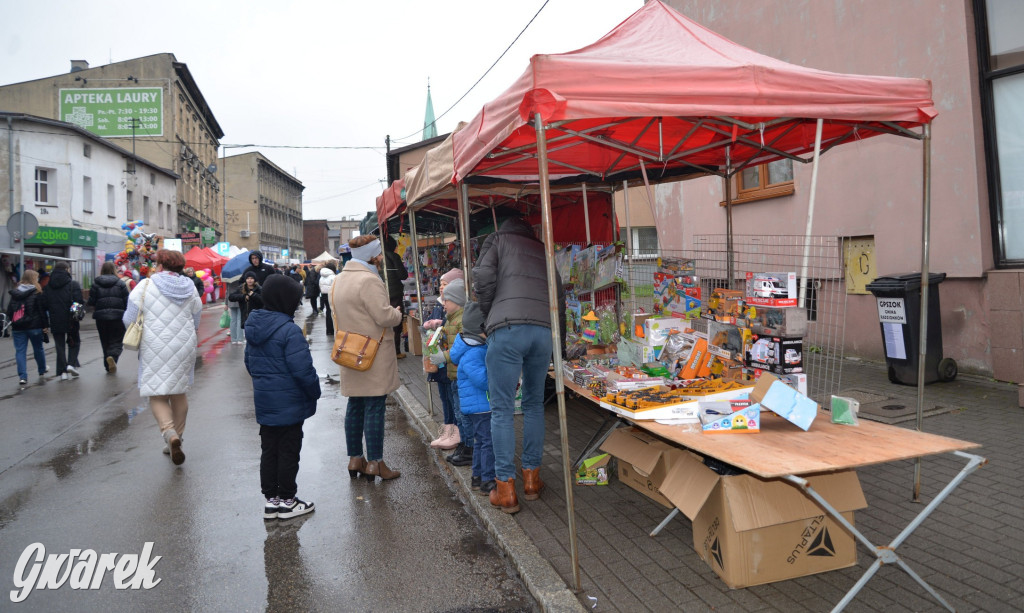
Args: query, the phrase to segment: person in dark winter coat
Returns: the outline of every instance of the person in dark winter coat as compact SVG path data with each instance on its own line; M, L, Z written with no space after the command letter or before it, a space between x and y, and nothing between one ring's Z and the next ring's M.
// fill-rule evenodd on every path
M101 274L94 279L87 304L94 308L93 315L97 328L104 358L104 366L108 373L116 373L117 362L123 350L122 341L126 330L122 320L127 307L129 293L127 287L116 275L116 268L113 262L107 261L101 267Z
M387 288L391 306L403 309L403 320L404 318L404 287L403 282L408 278L409 274L400 255L396 253L397 243L393 237L389 235L384 239L384 263L387 279ZM394 327L394 334L396 355L400 359L407 356L401 351L402 321Z
M514 403L521 372L522 382L523 439L521 460L525 500L537 500L544 485L539 476L544 440L544 385L553 349L552 326L557 325L564 331L565 295L559 290L558 323L551 320L548 296L548 281L544 245L535 236L532 228L524 219L516 217L505 220L499 231L486 238L471 276L481 309L486 318L488 380L497 488L491 492L490 503L508 513L518 512L519 506L515 486L515 466L516 436L513 424ZM556 287L562 288L556 272Z
M251 271L247 271L243 277L243 282L236 291L229 295L228 301L239 305L241 319L241 323L243 330L248 317L252 311L263 308L263 304L261 296L261 286L257 281L257 277L255 273ZM237 343L242 343L245 339L232 337L232 342Z
M309 299L312 310L314 315L319 315L321 309L328 309L322 302L318 303L321 294L319 286L319 282L320 278L319 269L315 267L309 267L306 271L306 275L304 281L304 290L305 298Z
M72 303L85 304L81 287L78 282L72 279L67 262L56 262L50 276L50 280L43 293L50 318L50 328L52 332L57 361L57 372L62 380L80 376L77 369L80 365L78 358L81 344L78 319L72 316L71 309Z
M249 256L250 266L242 273L254 272L257 283L262 286L268 276L277 272L272 265L268 264L263 261L263 253L257 250L249 251Z
M42 289L38 283L39 276L37 271L29 269L23 273L19 285L14 289L9 291L11 297L6 310L7 319L11 322L13 340L16 352L16 361L20 385L27 385L27 345L31 341L39 376L45 376L46 367L43 343L45 333L49 332L49 320Z
M470 302L465 307L462 320L463 331L457 336L449 352L452 361L458 368L459 405L468 439L465 443L473 448L472 465L472 486L478 486L481 494L488 495L495 487L495 476L491 429L491 410L488 398L488 382L486 362L486 335L483 330L484 318L477 302Z
M198 294L202 300L205 290L203 280L198 277L195 273L195 269L191 267L187 267L183 270L183 274L191 279L195 286Z
M264 519L289 519L315 510L315 503L298 500L296 483L303 435L303 422L314 415L321 389L308 344L302 331L292 320L303 296L303 285L279 275L268 278L262 293L264 308L253 311L246 322L245 331L248 342L245 351L245 365L252 379L256 419L259 424L262 450L260 470L261 487L265 500Z

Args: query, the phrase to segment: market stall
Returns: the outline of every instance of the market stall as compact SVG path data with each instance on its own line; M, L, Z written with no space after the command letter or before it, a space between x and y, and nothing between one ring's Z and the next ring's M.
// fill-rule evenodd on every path
M927 298L930 122L936 116L928 80L836 74L793 65L745 49L692 22L658 1L651 1L595 44L570 53L533 56L530 67L507 91L486 106L465 128L453 134L454 173L449 180L464 203L470 187L503 181L539 185L549 279L554 279L555 266L551 195L553 187L567 184L608 185L650 183L714 174L726 181L748 166L782 159L815 164L811 186L815 185L818 155L844 143L886 134L924 142L924 217L922 247L923 302ZM574 577L580 587L565 427L564 390L560 377L556 377L571 543ZM724 222L731 238L731 204L727 195ZM554 318L558 289L549 285L549 303ZM562 372L560 342L555 342L555 372ZM809 225L814 215L812 186ZM735 282L730 262L729 283Z

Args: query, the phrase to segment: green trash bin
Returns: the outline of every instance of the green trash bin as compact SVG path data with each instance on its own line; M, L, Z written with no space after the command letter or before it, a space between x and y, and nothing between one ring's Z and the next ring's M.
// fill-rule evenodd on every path
M893 383L917 386L920 346L921 272L880 276L866 286L876 298L889 379ZM926 384L938 381L951 381L957 376L957 364L952 358L943 358L943 353L938 286L946 277L945 273L929 273L928 318L927 340L924 375Z

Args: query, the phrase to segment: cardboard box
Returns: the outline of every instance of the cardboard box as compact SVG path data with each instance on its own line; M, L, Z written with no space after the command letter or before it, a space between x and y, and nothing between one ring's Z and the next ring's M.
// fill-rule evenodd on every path
M683 454L681 450L641 430L633 428L620 428L615 430L601 446L600 450L610 454L618 459L618 478L623 483L669 509L675 507L660 491L660 485L679 457Z
M411 354L415 356L422 356L422 332L420 328L421 324L416 315L410 314L408 320L408 329L409 349Z
M638 368L646 363L656 361L660 356L664 346L650 346L644 343L633 340L622 338L617 345L618 356L619 364L633 366Z
M575 480L577 485L585 485L589 486L594 485L608 485L608 473L611 456L606 453L584 460L577 472Z
M700 456L684 451L674 461L672 467L661 483L659 491L692 520L695 550L729 587L738 588L767 583L853 566L857 561L856 540L796 487L782 480L764 480L748 475L721 476L705 466ZM807 478L812 486L852 523L855 510L865 508L867 504L855 472L844 471Z
M751 401L760 403L762 407L775 413L807 432L818 413L818 404L808 397L800 393L794 388L782 382L776 377L769 373L763 373L758 379L754 388L750 393Z
M724 433L735 434L760 432L760 405L756 404L750 405L732 413L723 415L721 411L706 407L702 402L699 416L703 432L709 434L719 434Z
M787 338L783 337L755 336L751 345L746 354L746 362L747 366L772 372L778 374L803 373L803 343L802 338Z
M785 308L778 308L763 306L759 306L754 308L756 314L751 321L751 328L755 334L762 335L793 337L802 337L806 335L808 327L807 310L789 307Z
M664 344L670 332L674 331L681 332L688 328L686 321L678 318L664 317L648 318L644 320L645 341L648 346L659 346Z

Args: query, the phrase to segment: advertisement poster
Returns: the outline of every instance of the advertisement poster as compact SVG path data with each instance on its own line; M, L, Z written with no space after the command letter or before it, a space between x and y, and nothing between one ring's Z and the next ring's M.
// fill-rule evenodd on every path
M163 88L129 88L60 89L59 96L60 119L78 126L98 136L109 138L163 136Z

